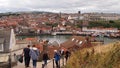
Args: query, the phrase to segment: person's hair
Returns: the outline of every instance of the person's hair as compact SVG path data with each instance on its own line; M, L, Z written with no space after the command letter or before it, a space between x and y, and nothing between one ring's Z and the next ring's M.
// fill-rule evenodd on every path
M57 51L58 50L54 50L55 54Z
M46 42L49 42L49 40L46 40Z
M31 46L34 47L35 47L35 45Z
M29 47L30 47L30 45L26 46Z

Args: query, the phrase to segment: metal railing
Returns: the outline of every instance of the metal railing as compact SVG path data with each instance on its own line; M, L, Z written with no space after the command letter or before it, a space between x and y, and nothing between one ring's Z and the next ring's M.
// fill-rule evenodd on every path
M6 54L8 55L0 55L0 59L4 60L2 61L0 61L0 68L13 68L11 67L15 64L16 66L17 62L17 61L16 57L15 59L16 55ZM13 59L13 57L15 61L14 62L12 61Z
M2 55L0 56L1 60L2 60L4 61L0 61L0 68L11 68L12 64L11 63L11 55Z

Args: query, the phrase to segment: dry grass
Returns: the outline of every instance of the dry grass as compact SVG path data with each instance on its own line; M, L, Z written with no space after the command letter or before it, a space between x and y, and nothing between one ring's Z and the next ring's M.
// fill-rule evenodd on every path
M66 68L120 68L120 42L116 42L116 43L106 45L91 47L93 48L86 48L74 53L71 57L70 60L69 59L67 66L66 64Z

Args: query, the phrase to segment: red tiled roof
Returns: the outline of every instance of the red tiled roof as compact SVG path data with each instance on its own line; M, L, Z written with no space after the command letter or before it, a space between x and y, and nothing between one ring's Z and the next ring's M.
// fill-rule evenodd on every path
M30 41L34 41L38 39L36 38L25 38L25 40Z
M72 37L67 41L61 44L61 47L64 47L66 49L71 49L69 48L75 49L73 48L77 49L80 48L91 47L92 46L90 42L88 41L87 41L86 37L78 36L74 36Z

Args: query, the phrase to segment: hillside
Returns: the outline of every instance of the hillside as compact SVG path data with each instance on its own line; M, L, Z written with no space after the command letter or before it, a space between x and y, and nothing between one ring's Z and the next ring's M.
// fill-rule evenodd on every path
M65 68L120 68L120 42L116 42L114 43L106 45L98 46L97 46L90 48L83 49L77 52L76 52L73 54L72 55L69 61L68 62L68 63Z

